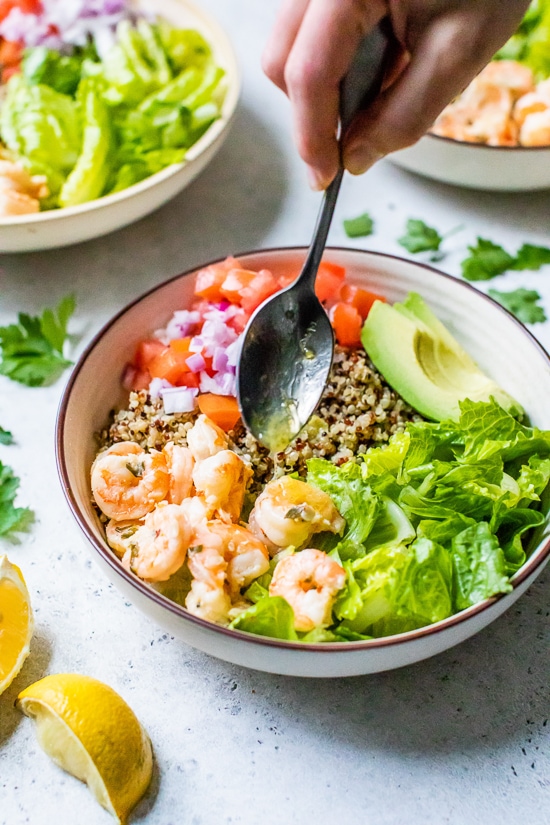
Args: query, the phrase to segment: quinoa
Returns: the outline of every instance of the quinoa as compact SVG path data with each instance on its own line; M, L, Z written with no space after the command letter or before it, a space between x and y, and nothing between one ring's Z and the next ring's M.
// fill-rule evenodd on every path
M354 460L369 448L388 441L392 434L403 431L408 422L423 420L384 380L362 349L348 349L336 345L333 366L317 410L299 436L282 452L272 455L240 424L228 434L230 448L239 454L255 471L248 493L254 497L271 478L295 472L304 477L307 471L306 460L315 457L325 458L337 465ZM127 409L112 412L110 425L97 435L101 450L119 441L134 441L147 449L162 449L169 441L186 446L188 433L199 414L198 410L190 413L164 414L162 399L152 399L145 390L131 392Z

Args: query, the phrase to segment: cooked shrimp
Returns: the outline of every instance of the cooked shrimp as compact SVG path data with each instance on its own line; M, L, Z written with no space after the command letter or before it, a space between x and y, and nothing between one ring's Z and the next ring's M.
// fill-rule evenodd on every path
M337 593L344 587L346 580L345 570L338 562L321 551L314 549L306 549L284 558L276 566L269 589L270 596L282 596L294 610L294 623L296 631L307 632L317 627L326 627L332 623L332 607Z
M236 521L239 517L242 509L246 488L249 480L252 475L252 471L248 466L237 454L230 450L223 450L197 463L193 471L193 480L197 494L201 496L205 502L211 516L217 513L227 513L232 521Z
M0 159L0 215L5 216L37 213L40 208L39 199L47 196L49 192L46 176L31 176L27 170L19 164L5 159Z
M209 547L216 550L227 564L225 577L232 600L239 598L241 589L248 586L255 579L267 572L269 568L269 556L266 546L256 536L243 526L215 521L208 522L207 531L200 534L200 540L208 543Z
M113 445L98 455L91 469L91 483L93 496L97 504L105 515L116 520L140 519L154 508L156 504L166 498L169 490L169 476L164 455L156 450L146 451L135 442L121 442Z
M195 462L191 452L188 448L169 442L165 446L163 451L166 461L169 477L169 489L167 498L170 503L177 504L181 504L183 500L192 495L193 491L193 486L192 473Z
M162 501L154 510L145 517L143 524L134 534L129 548L123 560L139 578L152 582L166 581L183 565L193 534L184 512L180 506Z
M228 441L225 433L206 416L201 414L187 434L187 438L188 446L195 461L201 461L216 454L221 451L227 449Z
M546 110L529 114L526 118L520 130L520 143L524 146L541 146L550 145L550 108Z
M269 557L267 549L250 531L239 525L212 520L196 531L194 540L198 543L188 551L188 566L193 578L191 590L186 600L186 607L194 614L218 623L227 620L231 609L242 602L241 590L249 585L253 580L267 572L269 568Z
M231 609L231 600L229 595L224 588L215 588L211 587L205 582L194 579L191 585L191 589L186 597L185 604L188 611L196 616L217 624L227 624L229 613Z
M257 499L249 520L249 527L260 539L265 541L271 549L291 546L300 547L308 541L314 533L325 531L340 533L345 526L345 522L338 512L329 496L324 492L303 481L287 476L283 476L268 483Z
M195 495L183 500L180 506L183 510L186 516L188 521L195 530L206 523L209 516L209 512L206 504L202 498L196 495Z
M484 67L472 83L478 85L497 86L509 90L513 97L517 98L533 90L535 86L533 73L530 68L516 61L510 60L499 60L497 61L492 61Z
M518 128L522 126L526 118L531 114L544 111L550 108L550 100L547 100L535 91L522 96L517 102L513 111L513 116Z
M136 532L143 524L143 520L132 520L118 521L111 519L106 526L106 537L109 545L121 559L134 543L134 537Z

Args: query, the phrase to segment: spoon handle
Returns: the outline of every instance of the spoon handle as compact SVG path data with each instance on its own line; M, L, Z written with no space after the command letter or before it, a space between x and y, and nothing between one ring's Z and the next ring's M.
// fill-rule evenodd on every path
M357 113L368 106L380 91L384 73L387 51L388 38L384 19L380 24L365 36L359 46L349 71L341 83L340 98L340 123L339 136L341 140ZM325 191L311 245L298 281L313 287L325 246L344 172L341 164L337 174Z

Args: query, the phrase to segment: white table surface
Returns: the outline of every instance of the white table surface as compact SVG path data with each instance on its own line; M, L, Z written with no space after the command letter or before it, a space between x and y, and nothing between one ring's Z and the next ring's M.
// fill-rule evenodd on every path
M0 699L0 824L8 825L69 823L107 825L111 820L82 784L59 769L39 749L31 722L12 708L18 691L46 674L70 671L93 675L119 691L136 711L152 738L156 758L153 785L131 820L152 825L197 825L340 822L380 825L517 825L550 823L549 683L549 572L544 573L509 612L477 636L438 657L398 671L363 677L315 682L245 670L210 658L173 638L142 615L113 588L91 558L63 498L54 463L54 422L66 375L49 389L27 389L5 379L0 380L0 424L13 432L17 445L0 448L0 458L22 477L18 502L35 510L36 523L18 545L0 541L0 549L22 568L31 592L36 624L31 654L19 676ZM179 197L139 223L95 241L51 252L0 256L0 323L9 323L20 309L34 314L74 290L79 302L72 330L80 337L73 358L116 310L162 279L211 259L262 247L308 244L320 199L308 189L304 171L292 144L288 102L261 74L260 56L277 3L254 0L202 0L231 35L241 63L245 88L231 135L211 165ZM408 217L420 217L443 231L464 225L446 244L449 254L439 266L456 275L467 245L479 234L515 250L522 242L549 243L550 193L499 195L450 188L409 175L384 161L361 179L345 179L329 242L405 254L396 242ZM507 290L522 285L539 290L550 316L550 266L540 271L509 273L481 286ZM373 237L348 241L341 220L367 210L376 220ZM531 328L544 344L550 345L549 323Z

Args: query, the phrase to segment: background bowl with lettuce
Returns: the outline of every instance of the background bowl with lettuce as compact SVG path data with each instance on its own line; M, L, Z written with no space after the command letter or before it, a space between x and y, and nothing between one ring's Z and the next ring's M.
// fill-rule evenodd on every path
M170 199L194 179L221 147L238 101L240 81L234 52L225 34L216 22L186 0L161 0L151 5L120 0L8 0L8 14L0 3L0 61L2 68L0 119L0 252L42 249L75 243L101 235L139 219ZM1 191L15 188L9 166L13 162L24 167L39 197L34 212L17 215ZM4 186L3 174L11 180Z
M168 631L198 649L240 665L281 674L320 677L355 675L391 669L427 658L470 637L506 611L536 578L550 558L548 507L539 501L550 477L550 357L525 327L496 303L466 283L415 262L362 250L328 249L327 260L346 271L347 282L386 297L392 305L412 292L421 294L438 319L487 375L522 405L529 419L521 423L495 404L466 404L460 419L437 424L422 423L393 438L392 447L376 449L362 463L367 475L350 462L340 467L318 458L308 464L309 481L329 493L346 519L346 530L337 552L351 575L336 608L338 634L328 640L319 636L300 641L289 629L288 614L273 606L279 601L261 598L229 627L217 625L191 614L182 606L177 577L155 589L128 570L107 544L104 528L91 501L89 470L98 450L95 435L105 427L111 410L127 408L128 395L120 380L144 335L167 324L175 307L188 310L195 301L193 272L162 283L121 311L99 332L75 367L63 395L57 421L57 462L64 494L95 561L126 598ZM247 271L268 270L278 277L300 270L305 249L278 249L237 256ZM397 357L410 369L406 344L397 351ZM434 352L429 336L420 336L425 352ZM447 370L449 350L444 345L439 356Z
M533 89L528 91L513 87L509 77L500 84L503 97L500 101L494 86L484 102L477 93L477 104L482 103L478 114L464 103L476 102L475 80L451 106L466 117L466 128L450 129L444 113L433 126L437 133L428 133L412 146L394 153L389 157L394 163L409 171L450 184L476 189L500 191L522 191L546 189L550 184L550 0L533 0L518 30L499 51L492 62L480 75L495 78L496 70L511 61L532 74ZM511 105L510 130L502 130L501 135L492 135L488 144L486 130L500 120L501 112L497 109L505 104L508 94L512 100ZM532 126L523 124L527 112L532 116ZM520 143L522 131L526 134L525 144ZM491 111L485 108L486 102L495 108Z

